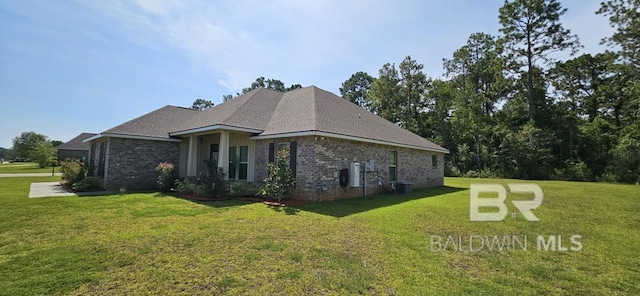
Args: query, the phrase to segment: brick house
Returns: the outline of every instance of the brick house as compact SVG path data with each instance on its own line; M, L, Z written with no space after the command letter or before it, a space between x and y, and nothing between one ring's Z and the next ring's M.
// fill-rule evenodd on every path
M67 142L66 142L56 147L57 155L58 160L62 161L66 159L76 159L82 161L86 161L89 157L89 153L91 145L88 143L84 142L84 140L97 135L92 133L82 133Z
M375 193L392 187L396 181L411 182L416 187L443 186L445 149L325 90L312 86L283 93L260 88L203 111L171 106L166 106L108 130L86 140L91 145L90 158L90 172L101 186L108 190L116 190L123 186L129 190L154 189L157 176L155 168L159 162L170 162L176 164L179 177L193 177L205 169L203 160L210 158L218 161L225 170L230 181L260 182L266 177L267 162L273 162L275 151L284 147L290 147L290 163L297 181L293 196L314 200L363 196L365 180L367 194ZM345 175L350 175L353 180L346 182Z

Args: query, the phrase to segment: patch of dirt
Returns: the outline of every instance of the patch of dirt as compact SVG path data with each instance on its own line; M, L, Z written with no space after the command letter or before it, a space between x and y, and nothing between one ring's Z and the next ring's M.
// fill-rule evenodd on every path
M276 201L263 201L264 204L271 206L276 206L285 207L298 206L302 205L308 202L308 200L296 199L286 199L281 201L281 204Z

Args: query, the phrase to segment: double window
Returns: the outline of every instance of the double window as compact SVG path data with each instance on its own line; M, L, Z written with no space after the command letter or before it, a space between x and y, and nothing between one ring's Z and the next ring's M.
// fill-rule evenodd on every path
M229 159L228 178L230 179L247 180L248 170L248 146L229 146Z

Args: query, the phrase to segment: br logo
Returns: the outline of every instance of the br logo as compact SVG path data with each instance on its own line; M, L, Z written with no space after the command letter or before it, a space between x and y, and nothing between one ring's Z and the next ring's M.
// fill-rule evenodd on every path
M508 209L505 203L507 196L507 190L503 185L497 184L471 184L470 189L470 221L501 221L505 219L508 213ZM513 193L533 193L533 200L512 200L511 202L524 217L527 221L539 221L539 219L533 214L531 210L537 208L542 204L543 198L543 191L537 184L507 184L509 191ZM485 198L487 197L480 198L479 195L481 192L497 194L497 197ZM487 208L497 208L498 212L479 212L480 207Z

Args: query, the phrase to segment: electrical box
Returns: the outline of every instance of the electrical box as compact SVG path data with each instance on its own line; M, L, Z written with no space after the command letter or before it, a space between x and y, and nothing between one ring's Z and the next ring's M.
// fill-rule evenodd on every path
M360 187L360 163L358 162L352 162L350 166L349 179L349 186L352 187Z
M367 172L371 172L375 171L375 169L374 160L369 160L365 161L365 171Z

